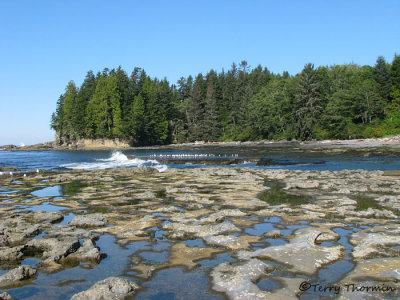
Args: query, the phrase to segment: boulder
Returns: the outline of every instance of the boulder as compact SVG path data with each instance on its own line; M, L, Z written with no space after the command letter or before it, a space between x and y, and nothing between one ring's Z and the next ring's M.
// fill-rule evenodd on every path
M73 225L79 227L97 227L107 225L108 221L106 216L100 213L93 213L95 214L79 215L75 216L69 223L69 225Z
M34 213L32 217L33 219L33 221L41 223L45 222L50 223L55 223L63 220L63 216L61 213L57 212L50 212L38 211Z
M24 247L25 246L17 246L15 247L0 247L0 260L1 262L6 261L16 261L22 258L23 254L21 251Z
M23 265L11 270L7 273L1 276L0 277L0 287L2 288L18 284L22 281L30 278L34 275L36 274L36 270L30 266L28 265Z
M34 239L28 242L26 246L35 248L43 252L41 257L45 260L44 263L47 264L53 262L59 262L63 258L67 257L68 255L77 251L80 246L79 238L74 237L63 237L59 238L46 238Z
M263 234L263 237L268 238L278 238L282 235L281 234L280 230L271 230Z
M75 252L71 254L67 257L68 260L73 259L71 260L75 259L79 261L89 261L97 263L100 262L101 258L101 254L98 247L95 246L94 242L90 239L86 239L82 244L82 246Z
M200 220L200 224L212 223L216 223L221 222L227 217L242 217L246 215L247 214L243 212L238 209L225 209L220 211L219 211L210 215L207 217Z
M100 300L119 299L123 299L128 296L133 295L139 287L136 283L128 280L116 277L110 277L94 284L92 287L85 291L76 294L71 297L71 300Z

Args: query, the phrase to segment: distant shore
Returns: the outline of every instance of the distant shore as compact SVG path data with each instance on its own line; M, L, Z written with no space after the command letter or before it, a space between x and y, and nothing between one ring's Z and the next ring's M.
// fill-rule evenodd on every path
M389 150L400 151L400 136L393 136L395 137L362 139L338 140L334 140L288 141L284 140L278 141L268 140L239 142L241 141L223 142L210 142L198 141L190 143L173 144L152 146L131 147L127 143L113 140L89 140L92 142L80 142L68 145L56 145L55 142L46 142L33 145L24 146L8 145L0 146L0 151L38 151L93 150L114 150L154 149L175 148L231 147L279 148L287 148L307 151L320 150L322 151L339 149L348 150L360 150L364 149Z

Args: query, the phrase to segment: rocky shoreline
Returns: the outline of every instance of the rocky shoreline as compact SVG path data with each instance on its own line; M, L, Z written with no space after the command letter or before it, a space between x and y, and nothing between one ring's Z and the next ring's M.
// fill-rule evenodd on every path
M231 299L296 299L303 294L319 299L337 295L342 299L399 297L400 237L399 221L400 209L400 179L398 171L302 171L212 168L179 170L171 169L161 173L151 168L120 169L89 171L46 172L0 176L0 267L10 271L0 276L0 290L11 295L34 284L40 274L51 273L53 277L67 268L97 268L109 254L97 245L102 236L112 235L119 245L151 245L130 251L128 263L111 278L105 277L96 285L88 279L70 288L74 299L91 299L106 291L109 297L153 296L161 291L140 288L154 281L158 274L182 266L189 274L205 268L211 288L207 297L217 297L221 293ZM344 288L352 284L357 287L386 285L394 289L390 291L364 288L354 291ZM316 290L316 285L329 285L339 287L339 292ZM31 266L21 265L27 259L36 259L37 263ZM161 255L166 258L159 261L145 258ZM209 266L202 262L216 260Z
M122 149L128 150L141 149L193 148L226 147L238 147L261 148L277 148L310 151L331 151L335 152L340 151L363 150L390 151L400 152L400 136L395 136L390 138L356 139L349 140L293 141L270 141L270 140L246 142L232 141L234 142L208 142L200 141L191 143L173 144L159 146L133 147L126 141L101 139L95 140L82 140L66 145L59 145L55 142L48 142L25 146L7 145L0 146L0 150L5 151L34 151L81 150L99 150Z

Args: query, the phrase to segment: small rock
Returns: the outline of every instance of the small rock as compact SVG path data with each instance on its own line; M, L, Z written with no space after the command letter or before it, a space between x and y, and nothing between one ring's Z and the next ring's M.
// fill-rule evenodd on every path
M69 223L69 225L74 225L78 227L94 227L103 226L107 224L108 222L107 217L100 213L93 213L95 214L82 215L78 215L73 218Z
M101 258L101 254L98 247L97 248L91 239L86 239L83 243L81 247L75 252L67 256L67 259L75 259L81 261L87 261L100 262Z
M10 247L12 248L6 247L0 247L0 260L1 262L6 261L16 261L22 258L23 254L21 251L24 247L25 246L18 246L14 247Z
M19 283L20 281L28 279L32 277L36 272L37 271L30 266L28 265L23 265L11 270L7 273L1 276L0 277L0 287L4 287L14 285Z
M39 211L33 214L33 220L36 222L42 223L43 222L55 223L63 220L63 216L61 213L57 212L49 212Z
M330 232L323 232L318 235L314 240L315 244L319 244L323 242L332 241L337 241L340 239L340 235L332 231Z
M11 295L6 292L4 292L0 294L0 299L3 300L14 300L14 299Z
M207 217L200 220L200 224L210 223L214 223L221 222L227 217L241 217L247 215L241 211L237 209L225 209L212 214Z
M46 264L53 262L59 262L63 258L67 257L68 255L77 251L80 246L80 242L79 242L78 238L72 237L63 237L59 238L46 238L34 239L28 242L25 246L30 246L35 248L43 252L42 257L44 259Z
M263 234L263 237L268 238L278 238L282 235L281 234L280 230L272 230L270 231L269 231Z
M139 287L136 283L128 280L116 277L110 277L94 284L92 287L85 291L76 294L71 297L71 300L98 300L119 299L123 299L128 296L134 294Z
M231 265L228 263L219 264L211 273L211 277L213 278L213 289L220 292L224 292L228 294L229 298L234 299L268 299L268 293L259 289L255 283L253 282L265 274L265 269L272 269L272 266L265 263L257 259L252 259L242 265L238 266Z

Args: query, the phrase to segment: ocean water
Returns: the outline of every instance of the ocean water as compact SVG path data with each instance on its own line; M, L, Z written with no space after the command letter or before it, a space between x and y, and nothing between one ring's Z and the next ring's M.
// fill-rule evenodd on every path
M169 168L176 168L183 169L188 168L211 167L218 165L190 164L184 162L181 164L163 164L158 161L165 159L187 159L215 161L222 159L237 158L244 160L242 164L223 166L228 168L247 167L257 169L275 169L304 170L328 170L332 171L361 169L370 170L389 170L400 169L400 157L384 157L380 156L364 157L359 154L333 154L293 151L289 149L281 150L266 149L253 151L245 148L233 147L228 149L214 148L163 149L153 150L144 149L121 151L31 151L21 152L0 151L0 167L17 167L22 171L41 169L46 170L60 170L83 169L90 170L123 167L153 167L162 172ZM246 161L254 158L261 158L271 161L268 166L258 166L253 162ZM129 160L129 155L136 156Z

